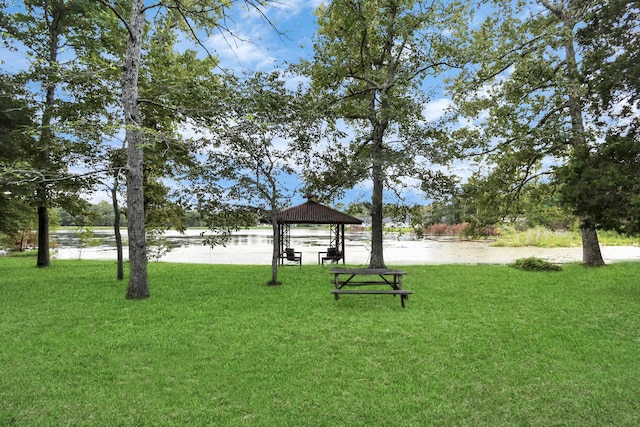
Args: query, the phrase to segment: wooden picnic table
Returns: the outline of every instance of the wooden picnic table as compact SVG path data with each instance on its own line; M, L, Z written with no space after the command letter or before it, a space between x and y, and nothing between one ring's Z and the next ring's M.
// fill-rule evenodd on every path
M400 295L401 304L404 309L406 300L408 300L408 295L414 292L402 288L402 277L406 274L405 270L380 268L332 268L329 273L334 274L334 288L331 292L335 295L335 299L338 300L340 294L385 294ZM378 289L361 289L361 286L377 285ZM380 289L378 285L388 285L392 289ZM355 287L358 289L343 289L346 287Z

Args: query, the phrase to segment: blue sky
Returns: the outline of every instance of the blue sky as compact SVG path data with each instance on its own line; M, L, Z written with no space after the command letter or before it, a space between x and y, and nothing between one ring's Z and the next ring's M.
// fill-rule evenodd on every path
M237 38L231 37L227 34L221 34L210 39L207 44L219 55L222 67L230 69L269 70L285 61L292 62L297 62L299 58L309 58L312 54L312 40L316 27L316 21L313 11L321 4L323 0L279 0L262 10L276 29L269 25L257 11L236 6L232 11L232 19L228 21ZM244 3L240 1L236 5L240 6Z

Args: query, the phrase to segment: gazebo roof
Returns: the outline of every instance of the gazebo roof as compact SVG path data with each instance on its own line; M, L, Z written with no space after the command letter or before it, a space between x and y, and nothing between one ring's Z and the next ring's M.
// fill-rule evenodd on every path
M277 216L277 222L283 224L362 224L362 220L323 205L313 200L310 200L297 206L285 209L279 212Z

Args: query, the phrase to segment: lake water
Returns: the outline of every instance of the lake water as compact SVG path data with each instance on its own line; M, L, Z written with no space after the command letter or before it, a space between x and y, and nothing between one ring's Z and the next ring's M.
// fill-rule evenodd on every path
M492 247L489 241L468 241L417 239L411 234L400 235L391 233L385 236L384 247L385 263L389 266L427 264L508 264L520 258L535 256L556 263L582 262L582 247L568 248L501 247ZM270 229L252 229L238 231L225 246L211 247L202 243L201 230L189 230L183 235L176 232L168 232L165 236L172 244L173 250L162 257L159 261L187 263L234 264L271 264L272 238ZM116 260L116 253L113 233L96 231L94 237L101 239L101 245L81 248L74 232L65 230L55 233L52 237L58 246L54 259L83 259ZM299 228L291 227L291 246L302 253L303 264L318 264L318 252L326 250L329 242L329 233L328 229ZM347 233L345 237L345 256L347 264L368 265L370 253L370 235L366 233ZM605 263L620 261L640 261L640 246L601 247ZM122 232L126 240L126 229Z

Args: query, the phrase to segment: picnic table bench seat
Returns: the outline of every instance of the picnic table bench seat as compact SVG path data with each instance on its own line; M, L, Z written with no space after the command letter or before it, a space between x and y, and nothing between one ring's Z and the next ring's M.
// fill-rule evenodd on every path
M398 290L376 289L333 289L330 293L337 294L384 294L405 295L409 295L414 293L409 290Z

